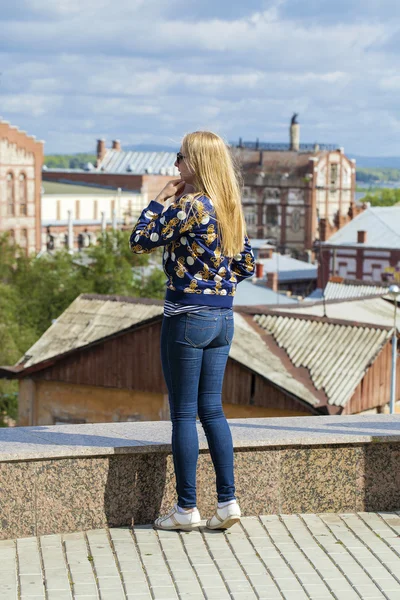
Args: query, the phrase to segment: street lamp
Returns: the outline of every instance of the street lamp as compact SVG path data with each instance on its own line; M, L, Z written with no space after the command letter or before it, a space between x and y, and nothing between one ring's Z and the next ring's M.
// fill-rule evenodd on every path
M391 381L390 404L390 414L395 414L396 388L397 345L397 300L400 295L400 287L397 285L391 285L389 288L388 293L394 301L394 325L392 341L392 364Z

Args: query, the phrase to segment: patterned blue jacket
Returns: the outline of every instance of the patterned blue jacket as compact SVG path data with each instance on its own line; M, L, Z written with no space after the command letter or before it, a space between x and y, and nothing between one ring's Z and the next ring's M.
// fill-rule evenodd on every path
M197 197L183 196L170 205L163 214L163 205L153 200L141 214L131 234L130 245L132 251L139 254L152 252L161 246L165 246L163 257L163 268L168 279L166 297L168 301L184 304L197 304L209 306L231 307L237 284L244 279L254 274L254 257L247 235L244 241L244 251L232 258L222 256L215 210L211 200L205 196Z

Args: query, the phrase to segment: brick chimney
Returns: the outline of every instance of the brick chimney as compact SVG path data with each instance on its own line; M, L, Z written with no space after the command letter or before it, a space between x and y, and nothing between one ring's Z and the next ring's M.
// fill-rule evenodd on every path
M267 287L271 289L275 292L278 292L278 274L274 272L272 273L268 272L270 273L267 273Z
M367 241L367 232L365 231L359 230L357 233L357 242L360 243L365 244Z
M97 142L97 165L102 161L105 156L106 152L106 143L104 139L98 139Z
M290 150L298 152L300 148L300 126L298 122L297 121L297 116L299 116L295 113L292 118L290 128Z
M327 221L325 218L321 218L319 222L319 231L320 241L323 242L327 241Z
M263 263L259 262L256 262L255 267L256 265L256 278L257 278L261 279L263 276L263 267L264 269Z
M121 151L121 145L120 140L113 140L112 143L112 149L116 151Z

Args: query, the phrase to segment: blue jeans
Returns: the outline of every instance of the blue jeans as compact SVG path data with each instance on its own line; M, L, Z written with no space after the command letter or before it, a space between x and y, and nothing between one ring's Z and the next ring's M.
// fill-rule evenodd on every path
M187 313L170 317L164 317L161 335L161 357L164 376L168 390L172 427L172 449L179 506L183 508L196 507L196 469L199 452L196 417L198 415L204 429L215 470L218 501L224 502L235 498L233 463L233 446L231 432L222 408L222 389L224 374L234 330L233 311L227 308L215 309L205 308L196 313Z

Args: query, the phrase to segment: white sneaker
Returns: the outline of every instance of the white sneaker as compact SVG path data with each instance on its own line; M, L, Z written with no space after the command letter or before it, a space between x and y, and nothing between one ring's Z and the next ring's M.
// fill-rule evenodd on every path
M200 526L201 518L197 507L194 511L186 513L182 513L178 511L177 505L176 503L167 515L158 517L153 524L155 528L166 530L179 530L190 531Z
M226 529L239 522L241 517L241 512L238 503L235 501L230 504L222 508L217 508L215 513L211 519L207 520L206 527L210 529Z

